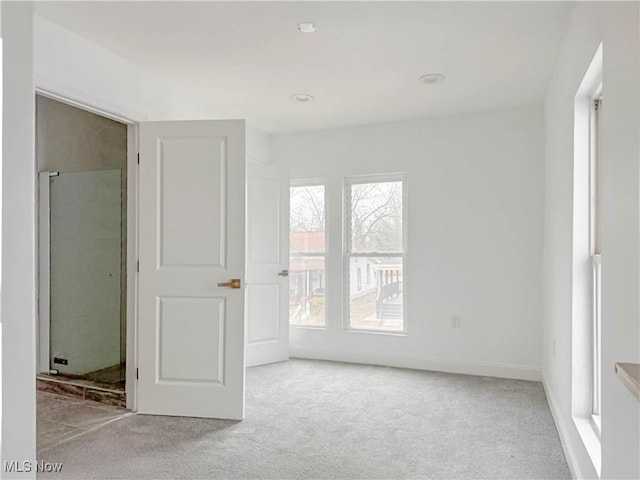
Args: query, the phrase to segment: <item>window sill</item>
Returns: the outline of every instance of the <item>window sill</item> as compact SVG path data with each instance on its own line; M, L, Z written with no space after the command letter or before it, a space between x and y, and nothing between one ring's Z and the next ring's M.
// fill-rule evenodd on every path
M381 330L360 329L352 328L344 328L344 331L350 333L357 333L372 334L389 336L406 337L408 336L406 331Z
M328 329L326 325L314 325L294 324L289 324L290 329L291 328L301 329L316 330L326 330Z
M573 417L573 421L590 458L593 466L599 478L601 475L601 445L599 432L597 431L591 416L587 417Z

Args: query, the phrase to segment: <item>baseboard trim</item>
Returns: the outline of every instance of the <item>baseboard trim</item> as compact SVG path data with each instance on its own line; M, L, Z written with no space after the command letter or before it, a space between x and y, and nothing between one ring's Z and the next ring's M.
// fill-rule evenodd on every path
M378 355L373 356L368 354L327 352L315 350L290 348L290 357L356 363L443 372L451 373L535 381L541 381L542 377L541 367L513 364L467 361L443 358L407 356L402 357Z
M582 479L586 478L578 462L573 443L570 438L569 433L558 403L555 397L551 391L543 374L542 383L550 410L559 435L561 443L569 469L573 479Z

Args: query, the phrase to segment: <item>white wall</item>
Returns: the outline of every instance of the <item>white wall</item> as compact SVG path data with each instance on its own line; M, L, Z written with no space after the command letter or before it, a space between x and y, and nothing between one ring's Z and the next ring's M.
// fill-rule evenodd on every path
M542 107L529 107L497 112L461 115L411 122L272 136L272 162L289 167L292 179L323 178L327 181L328 247L327 281L328 329L322 330L292 327L290 342L292 355L531 379L539 379L541 366L541 301L544 139ZM407 171L409 234L405 279L407 336L345 332L342 327L342 189L344 176ZM451 315L461 315L461 329L451 329Z
M207 100L207 96L196 89L176 85L159 76L136 65L110 51L36 15L34 21L34 65L36 86L50 93L78 101L119 117L134 121L186 120L203 119L223 119L228 117ZM248 160L261 163L269 163L270 136L258 128L248 127L246 136Z
M107 112L136 121L217 118L223 117L199 91L185 87L177 86L157 75L141 68L110 51L75 34L39 16L35 16L34 27L34 65L36 86L53 93L80 100Z
M116 113L120 116L135 120L162 117L169 100L161 97L163 80L117 56L112 52L90 42L36 15L34 21L34 65L36 86L56 94L82 101L107 112Z
M3 177L2 254L2 308L1 313L3 326L2 349L2 448L0 461L34 462L35 458L35 384L36 362L35 325L35 200L36 168L34 154L34 105L32 59L32 5L28 3L2 2L3 70L3 156L2 173ZM24 476L35 478L35 471L28 474L12 474L3 472L3 479Z
M64 28L36 15L34 21L34 65L36 86L49 92L80 101L104 111L133 121L162 120L225 119L229 117L208 100L206 94L190 87L177 85ZM247 128L247 155L250 160L268 164L269 148L269 135L254 127Z
M614 376L613 365L617 361L640 362L639 290L640 242L640 139L640 97L638 3L576 3L545 103L546 142L545 203L544 335L544 383L574 477L589 478L597 476L571 418L572 310L573 122L574 96L599 44L603 43L603 78L602 215L603 292L602 309L602 478L640 478L640 404Z
M266 164L271 163L270 155L271 145L270 147L271 135L255 128L247 127L245 140L246 144L246 152L247 160L253 162Z

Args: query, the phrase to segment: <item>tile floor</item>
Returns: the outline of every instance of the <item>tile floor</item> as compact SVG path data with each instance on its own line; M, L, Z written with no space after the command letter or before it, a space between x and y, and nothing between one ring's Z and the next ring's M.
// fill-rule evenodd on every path
M100 427L115 420L130 414L130 411L119 407L73 397L41 391L37 391L37 449L40 454L52 447L77 436Z
M42 373L37 375L37 390L65 396L72 396L105 404L118 406L124 408L126 405L126 395L124 390L113 389L111 385L94 382L90 380L70 378L63 375L51 375Z

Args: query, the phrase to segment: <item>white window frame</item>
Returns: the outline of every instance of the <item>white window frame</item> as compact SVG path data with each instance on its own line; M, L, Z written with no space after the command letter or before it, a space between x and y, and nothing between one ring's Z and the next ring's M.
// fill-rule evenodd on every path
M343 299L343 329L350 332L406 336L408 331L407 298L407 289L403 286L403 330L366 329L351 327L350 320L350 258L355 257L402 257L402 265L403 284L406 285L407 273L408 215L408 194L406 173L397 173L362 175L345 177L343 191ZM356 253L352 252L351 211L351 187L354 185L372 183L385 183L388 182L402 182L402 252L372 252Z
M325 236L324 247L324 253L320 252L301 253L293 255L290 248L289 255L289 260L293 257L324 257L324 319L324 325L309 325L292 323L289 316L288 323L290 328L296 328L320 330L324 330L328 328L328 307L329 303L328 286L328 280L329 276L327 275L329 252L329 225L327 211L327 180L322 178L315 178L311 179L290 179L290 188L322 186L324 194L324 232Z
M596 138L592 132L596 120L593 116L593 102L602 93L603 77L603 43L596 50L592 59L576 92L574 101L573 186L572 271L572 282L570 368L571 374L571 414L573 423L599 478L601 473L602 455L601 433L598 413L598 397L597 393L601 361L598 357L596 319L594 315L598 310L594 300L600 300L594 294L598 289L594 282L601 258L595 255L595 242L591 235L597 219L592 193L597 186L597 177L592 159L597 150L593 149Z
M600 192L601 135L602 93L602 82L591 97L589 134L590 138L589 161L589 250L592 268L592 278L590 296L591 304L590 321L591 343L591 419L597 432L601 431L601 312L601 222L600 213L601 209Z

